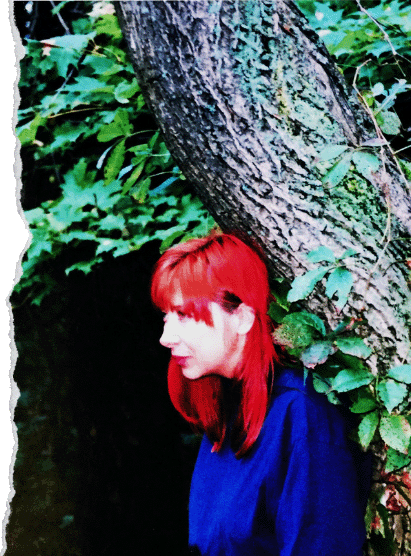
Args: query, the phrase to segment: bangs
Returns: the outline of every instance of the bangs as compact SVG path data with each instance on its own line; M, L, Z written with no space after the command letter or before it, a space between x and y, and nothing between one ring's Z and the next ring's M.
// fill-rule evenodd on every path
M184 258L163 266L160 259L159 264L155 270L152 281L151 295L154 304L163 312L176 311L181 312L197 321L202 320L211 327L213 323L209 303L218 299L221 287L212 272L208 262L201 257L195 257L188 253ZM175 305L175 297L181 295L183 301L182 304Z

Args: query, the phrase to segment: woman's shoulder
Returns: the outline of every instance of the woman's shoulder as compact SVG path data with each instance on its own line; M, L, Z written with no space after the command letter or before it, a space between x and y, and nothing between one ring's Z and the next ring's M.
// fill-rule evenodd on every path
M266 420L267 429L280 424L283 430L287 432L291 441L301 439L307 440L309 438L314 439L319 442L324 442L336 444L345 444L348 424L341 408L330 403L325 395L316 392L313 386L312 375L304 376L304 370L289 368L282 368L277 371L274 381L271 404Z

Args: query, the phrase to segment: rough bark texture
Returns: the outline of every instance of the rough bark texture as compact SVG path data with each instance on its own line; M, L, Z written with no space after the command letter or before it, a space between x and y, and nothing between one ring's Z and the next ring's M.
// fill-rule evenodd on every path
M375 135L373 124L354 93L350 91L322 43L291 0L261 1L165 1L116 2L116 7L140 85L173 156L223 230L240 229L258 240L267 253L273 273L289 280L311 268L305 256L308 252L322 245L328 246L339 256L348 248L355 248L359 254L350 260L350 268L355 276L354 293L342 311L343 315L362 319L362 332L374 350L370 365L374 371L386 369L388 365L411 362L409 327L411 303L408 272L404 259L411 232L410 185L405 182L388 152L378 152L384 161L378 172L365 179L351 169L347 178L333 188L324 187L318 154L325 146L338 144L356 148ZM306 306L334 325L341 317L320 286L309 298ZM402 555L409 551L409 524L406 519L401 525Z
M193 2L117 2L117 8L139 82L171 152L185 174L193 183L200 197L223 229L241 229L255 237L264 247L275 274L290 279L309 268L305 254L321 245L326 245L339 255L349 247L357 249L360 255L352 259L352 269L355 275L355 292L342 313L364 318L363 334L369 336L375 352L374 368L410 359L409 340L410 291L407 285L407 269L403 261L405 248L401 238L411 234L411 203L407 186L392 162L387 157L387 173L381 169L370 182L359 176L332 188L323 186L317 155L328 144L346 144L354 148L375 134L372 123L354 96L349 91L322 43L292 1L279 0L275 2L213 1ZM332 325L339 317L320 287L308 300L309 308L325 317ZM389 214L391 220L390 233L393 239L387 246L385 233Z

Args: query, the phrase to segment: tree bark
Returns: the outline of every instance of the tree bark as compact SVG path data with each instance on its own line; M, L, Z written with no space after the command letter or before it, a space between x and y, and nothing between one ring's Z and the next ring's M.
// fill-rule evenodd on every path
M374 350L372 368L384 369L387 365L411 360L409 334L411 299L404 256L406 244L403 239L411 234L411 202L407 186L388 153L384 153L386 170L381 168L369 181L356 175L333 188L323 186L317 154L329 144L344 144L354 149L376 134L371 120L347 86L323 44L291 0L274 2L202 1L117 2L117 8L140 85L174 158L222 229L237 229L247 232L263 245L274 274L290 280L310 268L305 255L322 244L340 255L349 247L358 250L360 254L351 260L355 278L354 293L341 313L363 319L362 331ZM327 298L323 288L317 288L307 302L308 308L324 317L332 326L341 317Z
M313 267L305 258L308 252L320 246L328 246L338 257L349 247L359 252L348 264L354 276L353 292L342 312L338 312L321 287L317 287L306 302L306 307L334 326L344 316L362 319L360 330L373 350L369 364L375 373L396 364L411 363L409 326L411 303L409 272L405 260L411 234L411 211L410 188L385 146L373 150L381 159L380 169L365 179L352 166L345 179L332 188L323 183L324 165L317 155L328 145L345 145L355 150L376 135L374 124L354 92L347 85L321 41L292 1L199 0L195 1L122 1L115 4L139 82L148 104L161 129L168 148L206 206L223 230L237 229L246 232L259 242L265 250L273 274L290 280Z

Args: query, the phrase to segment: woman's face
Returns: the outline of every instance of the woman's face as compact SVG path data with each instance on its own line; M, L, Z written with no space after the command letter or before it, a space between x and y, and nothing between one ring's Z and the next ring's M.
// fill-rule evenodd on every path
M210 309L214 326L209 326L203 321L197 321L181 312L183 301L182 295L178 291L172 300L172 310L165 315L163 333L159 342L164 346L171 349L171 354L175 359L185 377L191 379L196 379L206 375L216 374L230 378L234 376L235 369L241 358L243 345L245 340L244 335L238 333L239 319L235 312L230 314L225 311L216 303L210 302Z

